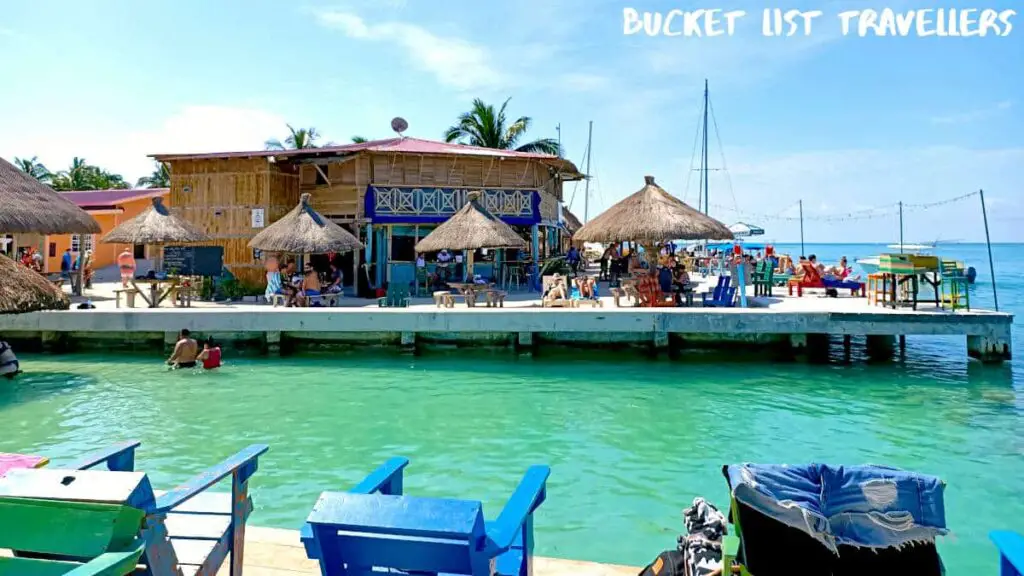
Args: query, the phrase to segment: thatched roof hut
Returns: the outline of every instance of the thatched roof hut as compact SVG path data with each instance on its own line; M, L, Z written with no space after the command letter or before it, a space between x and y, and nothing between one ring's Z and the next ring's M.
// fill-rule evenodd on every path
M88 214L69 200L0 157L0 233L66 234L93 234L101 232L100 225Z
M576 215L566 208L562 208L562 214L566 229L571 234L573 234L579 230L583 225Z
M734 236L723 223L698 211L671 195L655 183L653 176L645 176L645 185L640 190L616 204L580 228L573 236L573 242L609 242L632 241L647 245L651 245L668 240L698 240L702 239L731 240Z
M172 214L164 204L162 197L153 197L151 206L141 213L117 226L102 238L101 242L110 243L156 245L174 243L192 243L209 241L210 237L204 232L189 222Z
M470 192L467 203L446 221L417 243L414 249L418 252L432 252L444 249L459 251L464 250L475 250L483 248L525 248L527 244L512 227L489 212L480 202L480 192Z
M66 294L43 276L36 272L0 254L0 314L10 314L55 309L64 310L69 308L70 302Z
M276 252L294 254L322 254L332 252L342 253L360 249L364 246L356 237L342 227L313 210L309 204L310 193L302 193L299 205L283 217L259 233L248 243L248 247L269 252Z

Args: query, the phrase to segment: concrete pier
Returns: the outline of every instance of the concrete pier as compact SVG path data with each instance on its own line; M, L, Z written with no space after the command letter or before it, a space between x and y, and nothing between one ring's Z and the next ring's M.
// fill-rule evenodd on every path
M395 347L405 350L458 346L504 347L521 352L542 351L559 346L620 350L634 348L673 352L686 348L785 348L810 355L829 337L867 337L868 349L878 355L892 357L898 337L931 336L957 336L965 338L969 355L991 362L1010 358L1012 314L988 312L891 311L861 305L856 309L838 299L817 299L812 309L806 299L801 308L704 309L700 308L647 309L637 308L553 309L530 307L436 309L428 306L393 309L362 307L306 309L258 307L198 307L178 309L106 309L56 311L0 316L0 335L11 342L24 341L44 349L131 348L172 344L180 329L187 326L198 338L213 334L218 340L251 343L271 354L280 353L284 342L286 351L330 347Z

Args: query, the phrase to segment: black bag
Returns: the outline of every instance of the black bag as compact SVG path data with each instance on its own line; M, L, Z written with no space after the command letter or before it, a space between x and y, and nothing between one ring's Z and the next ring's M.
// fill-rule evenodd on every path
M686 576L686 570L683 551L675 550L668 550L663 552L650 564L643 569L638 576Z

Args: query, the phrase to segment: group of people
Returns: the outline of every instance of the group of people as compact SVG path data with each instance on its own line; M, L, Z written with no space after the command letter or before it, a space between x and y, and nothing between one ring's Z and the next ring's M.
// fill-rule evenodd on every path
M812 269L822 278L827 279L859 281L860 275L853 275L853 269L849 264L846 256L841 257L838 264L834 266L827 266L820 262L814 253L805 258L802 254L796 264L790 256L784 255L779 257L775 268L777 272L791 275L795 278L801 278L808 274L808 269Z
M608 245L600 258L600 268L599 279L608 281L616 285L620 277L624 275L633 275L644 269L644 264L641 260L637 250L627 249L617 242Z
M174 369L180 369L195 368L200 362L206 371L221 367L221 348L217 345L212 336L206 339L200 351L198 342L191 336L189 329L182 329L179 334L179 338L170 357L167 361L167 365Z
M343 292L344 286L344 279L339 263L333 259L330 263L330 273L326 281L321 280L320 275L310 263L305 264L303 271L300 275L295 260L289 260L283 269L279 270L275 259L269 259L267 265L267 281L266 296L281 295L285 296L285 305L289 307L294 306L308 306L312 298L324 294L339 294Z
M570 278L568 284L560 274L555 274L551 285L547 287L541 298L547 302L556 302L560 300L569 300L573 295L571 291L574 287L580 299L593 299L597 298L597 279L583 274L579 274L574 278Z

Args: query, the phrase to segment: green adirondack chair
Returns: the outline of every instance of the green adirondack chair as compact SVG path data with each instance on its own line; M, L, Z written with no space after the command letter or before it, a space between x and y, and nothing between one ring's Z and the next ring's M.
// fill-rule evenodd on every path
M426 267L417 267L415 275L415 293L417 297L427 293L429 280Z
M15 551L13 556L0 555L0 573L22 576L124 576L135 571L145 548L145 541L139 536L143 531L145 513L137 496L151 490L145 474L124 472L73 472L57 470L15 469L0 479L0 548Z
M757 263L752 279L754 287L754 296L771 296L774 279L774 268L771 262L767 260L763 260Z
M379 307L409 307L411 299L408 285L397 283L389 283L387 289L386 296L379 298L378 303Z
M940 299L943 306L948 306L954 311L960 308L970 310L969 289L969 282L962 269L957 262L950 260L941 260L939 264L940 280Z

